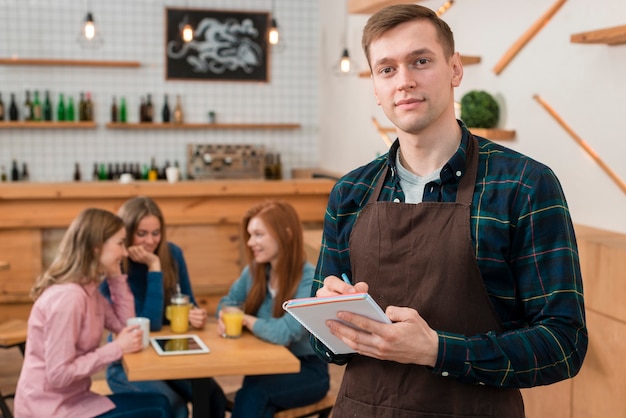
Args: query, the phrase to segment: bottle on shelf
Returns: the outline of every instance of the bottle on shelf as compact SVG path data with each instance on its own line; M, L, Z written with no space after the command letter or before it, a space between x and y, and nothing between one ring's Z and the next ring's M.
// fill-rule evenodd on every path
M162 110L162 122L165 123L169 123L170 121L170 111L168 103L168 98L167 93L164 97L164 104Z
M94 119L94 110L93 101L92 101L90 92L87 92L86 95L85 106L84 104L85 110L85 121L93 121Z
M98 181L100 177L99 169L98 164L97 162L94 162L93 167L92 176L91 180L94 181Z
M147 98L145 110L145 122L153 122L153 118L154 112L153 106L151 98L151 94L147 94Z
M146 104L145 99L143 96L140 98L139 117L139 121L143 123L144 122L146 122Z
M42 109L43 120L46 121L52 121L52 105L50 99L49 91L47 90L46 89L45 96L45 97Z
M108 175L105 164L103 163L100 164L99 175L99 180L106 180L108 179Z
M83 92L81 92L79 96L78 115L78 120L81 121L85 121L87 120L86 111L86 105L85 96Z
M12 121L18 121L19 119L19 113L17 105L15 99L15 94L11 92L11 99L9 109L9 120Z
M151 164L150 169L148 173L148 180L151 181L156 181L158 178L158 168L156 164L155 157L151 157Z
M79 163L77 161L75 164L73 176L74 181L80 182L82 177Z
M2 97L0 92L0 121L4 121L5 119L5 109L4 102L2 101Z
M174 123L181 124L184 122L184 117L181 102L180 95L177 95L176 106L175 105L174 116Z
M27 89L23 106L24 115L23 116L23 120L26 121L30 121L34 118L32 117L33 113L32 104L30 97L30 93Z
M21 181L29 181L30 175L29 177L29 172L28 167L26 162L23 162L22 165Z
M42 119L42 108L41 103L39 99L39 93L36 89L34 92L34 98L32 104L32 120L37 121L41 121Z
M148 165L144 163L141 169L140 178L143 180L148 180L149 178L150 169L149 169Z
M63 93L59 93L59 100L57 104L57 121L62 122L60 121L65 121L66 117L65 107L64 102L64 98Z
M111 122L114 123L118 121L118 112L116 100L115 96L113 96L111 108Z
M8 179L6 170L4 165L1 165L0 168L0 181L3 182L7 182Z
M120 102L119 121L123 123L126 123L127 121L127 114L126 101L124 97L122 97Z
M169 160L166 160L164 165L161 171L159 171L158 175L158 179L163 180L165 180L167 177L166 173L168 168L170 165Z
M107 170L107 180L113 180L115 176L115 173L113 167L113 163L108 163Z
M17 160L13 159L12 163L11 176L11 181L19 181L20 179L20 174L19 172Z
M183 179L182 170L181 171L180 166L178 160L175 160L174 165L178 170L178 180L181 181Z
M72 96L68 96L68 103L65 120L68 121L75 121L75 112L74 101Z

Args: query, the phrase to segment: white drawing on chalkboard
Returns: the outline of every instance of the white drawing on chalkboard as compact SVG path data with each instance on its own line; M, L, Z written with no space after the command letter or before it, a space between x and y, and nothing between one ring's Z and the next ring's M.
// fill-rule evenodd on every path
M168 41L167 52L168 57L175 59L185 58L195 72L221 74L227 71L234 71L240 69L247 73L252 73L258 67L262 65L263 49L253 38L258 38L259 33L251 19L243 19L240 23L235 19L228 19L223 23L213 18L203 18L194 30L194 39L187 43L182 44L178 41Z

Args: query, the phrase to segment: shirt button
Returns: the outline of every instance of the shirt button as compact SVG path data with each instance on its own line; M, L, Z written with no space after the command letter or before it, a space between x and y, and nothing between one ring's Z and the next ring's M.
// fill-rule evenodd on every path
M448 377L449 375L450 374L446 371L445 371L440 374L444 377Z
M459 177L463 174L462 173L459 169L459 171L455 171L457 172L455 173L457 177Z
M400 199L398 198L396 198L392 201L395 203L399 203L400 201Z

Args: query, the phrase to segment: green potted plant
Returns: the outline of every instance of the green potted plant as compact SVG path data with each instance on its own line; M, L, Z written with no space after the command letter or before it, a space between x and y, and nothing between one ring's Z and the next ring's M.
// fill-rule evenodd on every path
M479 128L485 128L489 129L497 126L499 119L499 106L495 99L488 93L484 91L472 90L464 95L461 100L461 119L468 127Z

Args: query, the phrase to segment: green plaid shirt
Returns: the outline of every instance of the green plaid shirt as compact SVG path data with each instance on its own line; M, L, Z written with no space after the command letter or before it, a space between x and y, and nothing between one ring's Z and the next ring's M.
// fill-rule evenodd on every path
M492 332L476 335L461 335L439 330L439 354L433 373L456 378L466 383L508 387L529 387L548 384L575 376L579 370L586 353L588 339L585 318L582 283L576 241L569 211L560 183L550 168L527 157L483 138L477 137L479 149L478 171L471 211L471 233L477 262L491 301L504 326L503 333ZM312 297L328 275L351 274L349 239L356 218L366 203L385 167L390 166L379 200L401 202L405 199L395 167L396 155L399 144L397 139L388 153L342 177L332 189L325 215L323 241L312 289ZM458 183L455 172L465 172L465 153L470 135L461 122L463 133L460 147L441 171L440 180L426 184L423 201L455 202ZM344 365L352 355L334 355L312 336L311 342L318 355L328 361Z

